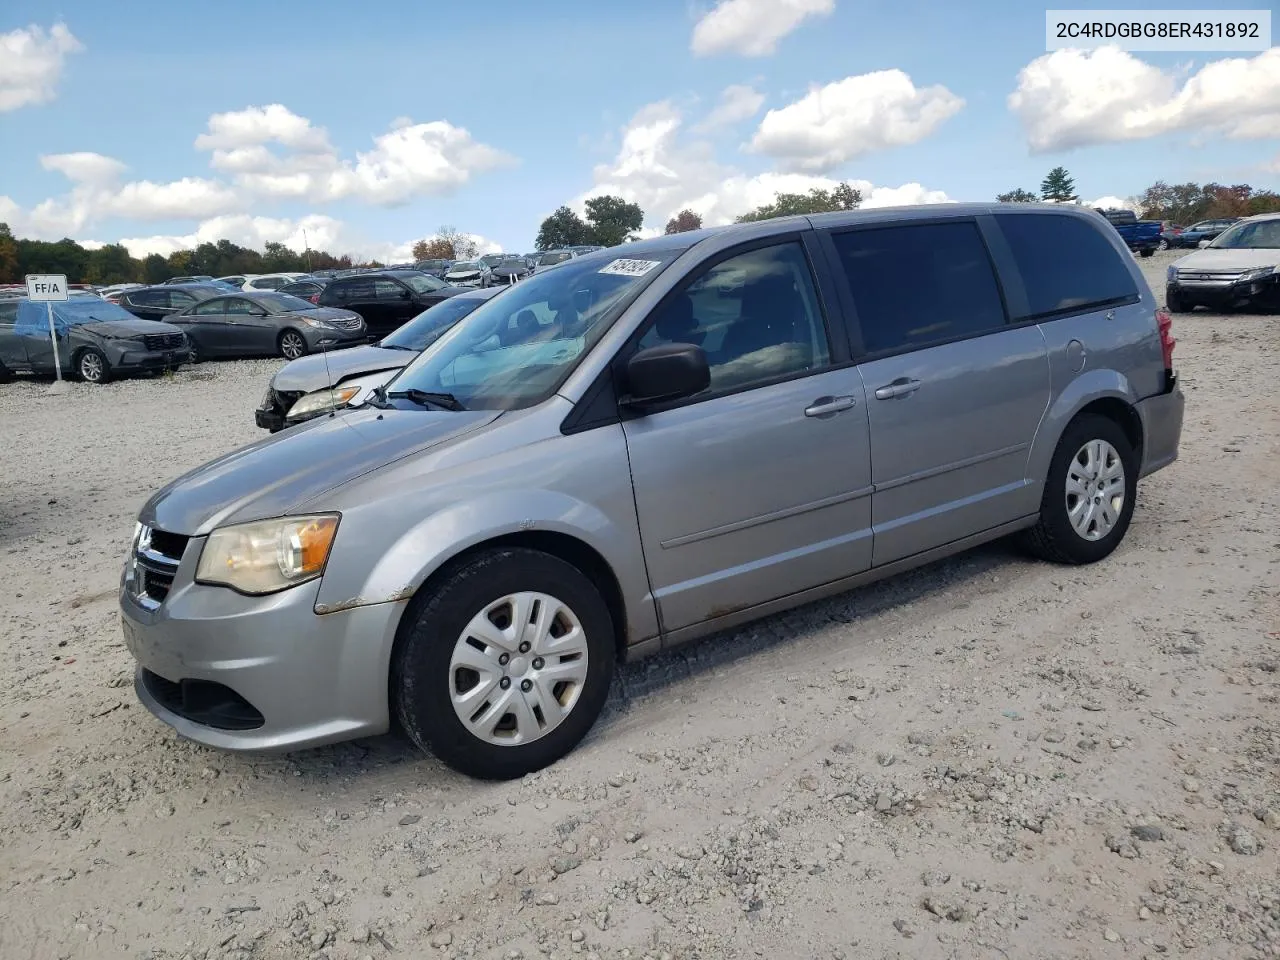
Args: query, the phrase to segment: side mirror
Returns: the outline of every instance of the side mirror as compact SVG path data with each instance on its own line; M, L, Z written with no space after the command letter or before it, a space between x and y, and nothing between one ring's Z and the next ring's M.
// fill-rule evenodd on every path
M1209 248L1211 241L1207 240L1200 240L1197 245L1199 249Z
M707 358L701 347L686 343L670 343L656 346L639 351L630 358L626 366L626 394L623 401L629 406L644 406L677 400L697 394L709 386L710 376Z

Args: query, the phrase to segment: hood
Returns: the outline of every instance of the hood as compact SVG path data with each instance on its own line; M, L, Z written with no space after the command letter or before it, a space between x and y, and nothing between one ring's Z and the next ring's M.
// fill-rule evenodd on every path
M1215 272L1245 271L1280 264L1280 249L1202 249L1179 259L1173 264L1181 271L1194 272L1198 271Z
M221 525L286 515L326 492L389 464L487 425L498 417L502 411L486 410L456 412L421 410L381 410L369 408L314 420L226 454L176 479L152 496L143 508L139 519L168 532L202 536Z
M402 368L418 356L416 352L403 350L387 349L372 345L366 345L332 351L327 354L313 354L289 362L276 373L271 382L272 389L284 392L294 391L311 392L360 374Z
M317 307L306 311L298 310L296 314L324 321L359 319L360 315L353 311L347 309L332 307ZM293 313L296 311L288 311Z
M166 335L179 334L183 332L180 327L164 322L138 318L131 320L119 320L103 321L76 325L81 329L94 335L108 339L128 339L146 335Z
M479 275L482 271L475 269L470 269L466 270L456 271L452 270L445 274L445 279L456 278L469 278Z

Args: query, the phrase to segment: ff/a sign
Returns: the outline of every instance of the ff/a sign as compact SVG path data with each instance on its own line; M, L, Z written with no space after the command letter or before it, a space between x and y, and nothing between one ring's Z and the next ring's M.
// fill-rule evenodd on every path
M25 277L27 288L28 298L35 302L64 301L68 299L68 287L65 275L29 275Z

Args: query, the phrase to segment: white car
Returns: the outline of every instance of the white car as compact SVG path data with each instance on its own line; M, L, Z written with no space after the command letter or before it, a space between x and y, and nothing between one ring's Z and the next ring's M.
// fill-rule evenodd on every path
M301 272L286 272L280 273L257 275L246 275L241 289L248 291L274 291L285 285L309 275Z

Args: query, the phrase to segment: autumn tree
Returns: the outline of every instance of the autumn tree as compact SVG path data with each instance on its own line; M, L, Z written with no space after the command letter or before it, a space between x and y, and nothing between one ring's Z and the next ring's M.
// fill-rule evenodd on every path
M1263 213L1280 212L1280 194L1270 190L1257 190L1246 184L1227 186L1215 183L1201 184L1193 183L1169 184L1164 181L1158 181L1143 192L1137 201L1145 218L1167 220L1188 225L1198 220L1223 217L1248 216Z
M540 226L535 242L535 249L544 250L586 244L588 235L588 225L567 205L560 207L545 219Z
M1041 196L1043 200L1058 202L1072 202L1078 199L1075 190L1074 180L1069 174L1065 167L1059 166L1052 169L1046 176L1041 185Z
M478 255L479 249L477 243L470 235L460 232L456 227L449 225L443 225L437 232L436 239L448 244L453 253L445 258L461 261L474 259Z
M1031 203L1036 202L1040 199L1035 193L1019 188L1017 188L1009 192L997 195L996 200L1001 203Z
M691 209L686 208L681 210L668 220L664 231L666 235L676 234L701 229L703 225L702 217Z
M772 202L761 206L738 217L737 222L750 222L786 216L815 214L851 210L860 206L863 198L861 192L843 180L833 189L812 188L806 193L778 193Z
M420 240L413 245L412 254L415 261L442 259L446 260L454 259L454 248L452 243L438 236L430 239Z

